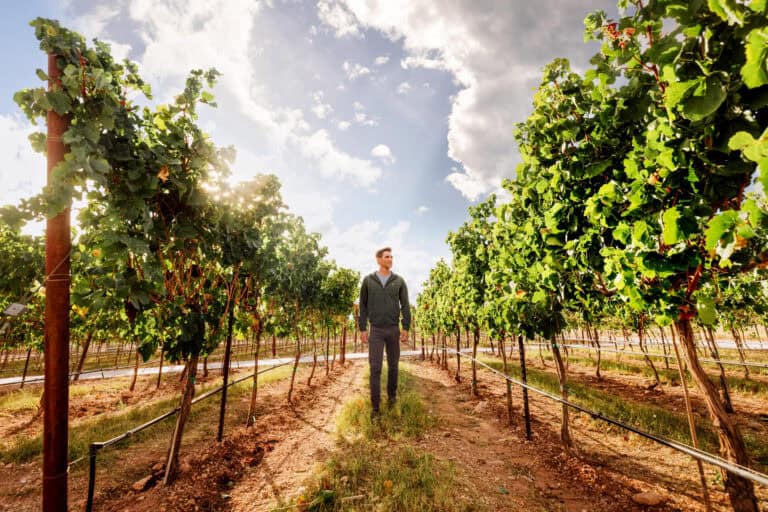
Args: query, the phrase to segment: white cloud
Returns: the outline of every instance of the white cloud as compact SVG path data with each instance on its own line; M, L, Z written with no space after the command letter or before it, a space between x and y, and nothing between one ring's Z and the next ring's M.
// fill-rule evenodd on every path
M376 270L375 252L382 247L389 246L393 249L393 271L403 276L407 283L410 301L414 304L423 282L427 280L429 270L439 258L422 246L419 241L413 239L410 233L410 222L400 221L390 226L384 225L380 222L369 220L363 220L344 229L334 227L323 233L323 242L327 245L339 265L359 271L363 276Z
M311 110L319 119L324 119L334 111L331 105L323 102L324 96L323 91L318 91L313 94L313 100L314 104Z
M412 88L410 84L406 81L399 84L397 88L397 93L403 95L407 94L411 89Z
M333 1L323 0L319 0L317 4L318 18L325 24L334 28L336 37L343 38L362 38L363 34L353 15L342 5Z
M395 162L395 158L391 151L389 147L383 144L379 144L372 149L370 154L374 157L378 158L387 164L391 164Z
M107 39L105 39L102 41L110 45L111 53L116 61L120 62L129 57L129 55L132 49L131 45L127 44L123 44Z
M119 8L104 4L92 6L75 19L72 26L73 29L83 34L98 34L102 33L109 21L115 17L119 12Z
M354 115L354 121L358 124L365 126L376 126L379 124L376 120L369 118L365 112L356 112Z
M348 179L353 182L366 187L372 186L381 175L382 171L370 161L356 158L341 152L334 145L327 131L323 130L318 130L309 137L295 138L297 149L317 163L320 171L323 176L331 177L336 176Z
M409 56L401 60L401 66L403 69L416 68L420 67L425 69L448 70L445 60L437 53L429 51L419 52L415 55Z
M424 214L430 210L427 206L421 205L416 210L416 214L420 216Z
M596 9L615 10L615 0L597 0L587 7L581 2L561 2L557 0L541 0L537 2L516 2L514 9L500 3L495 7L472 0L462 0L439 4L431 0L335 0L335 4L347 14L346 27L357 25L357 30L375 29L402 45L405 55L400 64L405 68L417 67L449 71L461 89L453 98L448 130L448 155L460 165L448 181L470 199L495 190L502 178L513 176L519 158L512 134L514 123L524 120L530 110L531 88L537 86L543 64L557 56L567 57L573 61L585 63L595 49L582 43L581 23L587 11Z
M345 72L348 79L353 81L362 76L370 75L372 70L358 63L350 63L347 61L343 61L342 67Z
M321 202L318 199L316 190L311 190L289 185L282 189L284 201L290 206L290 210L304 219L307 231L325 233L334 228L334 209L342 200L337 196L324 190ZM334 249L330 254L333 259L337 254ZM327 244L324 236L320 244Z
M364 126L378 126L378 121L370 117L366 111L366 107L359 101L355 101L352 106L354 111L353 118L353 122L359 125Z
M278 156L287 151L310 160L301 167L320 169L322 175L366 187L370 186L381 171L369 161L352 156L338 148L326 131L312 132L301 110L290 106L275 105L268 99L263 77L257 75L253 58L253 30L263 3L247 0L190 0L183 2L157 2L153 0L127 0L128 20L115 10L104 10L97 20L84 20L94 30L86 36L106 38L111 23L121 27L130 26L133 33L139 34L143 44L143 53L135 56L143 75L152 83L156 98L161 102L169 101L182 86L190 69L214 67L222 73L216 92L217 96L226 98L233 117L244 115L250 122L249 130L257 134L261 145ZM330 105L320 101L311 111L318 117L330 115ZM335 23L342 22L329 14Z
M351 123L347 121L339 121L337 124L337 128L342 131L346 131L351 125Z
M485 183L483 176L479 175L468 169L464 172L459 172L457 168L453 168L454 171L446 177L446 180L471 201L477 200L483 194L488 192L488 188L489 184Z
M389 56L380 56L375 59L375 65L380 66L381 66L389 62L390 58Z
M0 204L16 204L21 199L40 193L46 182L46 160L44 155L34 152L27 137L35 131L44 130L44 126L33 126L20 116L10 115L0 115L0 152L3 156L3 161L0 167L0 182L2 182L2 198Z

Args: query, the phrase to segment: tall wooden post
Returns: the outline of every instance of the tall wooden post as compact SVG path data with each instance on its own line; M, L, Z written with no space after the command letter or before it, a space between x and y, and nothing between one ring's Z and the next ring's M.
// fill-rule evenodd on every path
M46 233L45 327L44 331L45 353L43 452L43 512L66 512L68 508L67 490L68 422L69 326L70 294L70 212L68 208L47 220ZM69 125L69 119L51 110L47 114L47 185L56 187L51 171L64 159L67 149L61 138ZM61 89L60 73L55 55L48 55L49 90Z

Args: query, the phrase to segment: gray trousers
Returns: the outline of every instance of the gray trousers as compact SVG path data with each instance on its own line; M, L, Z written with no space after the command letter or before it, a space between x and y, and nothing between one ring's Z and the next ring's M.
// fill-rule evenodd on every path
M396 398L398 375L398 367L400 351L399 338L400 331L398 326L386 327L377 327L371 326L369 336L369 352L368 356L370 368L370 383L371 401L373 410L379 410L380 402L380 386L383 363L383 353L386 347L388 369L387 388L388 399L393 402Z

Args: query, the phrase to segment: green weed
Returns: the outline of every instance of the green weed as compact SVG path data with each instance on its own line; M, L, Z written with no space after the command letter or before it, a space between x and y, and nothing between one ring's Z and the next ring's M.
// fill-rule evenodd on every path
M686 413L677 413L655 405L634 401L580 384L571 382L567 386L570 398L573 402L646 431L692 445ZM761 465L768 464L768 444L765 438L754 433L745 433L744 438L747 449L753 459ZM559 382L556 375L528 367L528 383L543 390L559 395ZM711 425L698 423L696 429L701 448L712 453L718 453L718 438ZM501 372L502 362L487 358L482 361ZM520 378L519 367L511 367L510 376ZM601 420L595 420L595 425L604 424Z
M300 505L309 511L378 510L394 510L406 512L462 510L452 497L452 491L455 469L451 463L438 460L430 454L407 444L408 439L421 435L435 424L435 418L431 416L421 397L414 389L415 379L404 364L400 371L397 405L391 409L383 408L381 417L373 422L370 417L371 407L369 398L360 396L350 399L344 406L337 419L337 448L313 478L306 493L290 504L282 503L275 510L287 510Z
M89 444L96 441L106 441L142 424L178 406L178 397L160 399L147 405L135 406L120 411L107 413L70 425L69 442L69 459L74 460L87 454ZM20 463L28 461L42 453L42 434L31 437L18 439L15 443L0 450L0 461ZM109 449L121 449L143 440L163 435L169 435L175 420L175 415L148 429L134 435ZM219 394L193 405L190 423L194 423L198 417L213 418L220 405ZM238 409L238 399L249 395L252 381L248 379L228 389L229 413L236 414ZM292 370L288 365L265 373L259 377L260 386L288 377ZM220 385L220 381L197 389L198 396Z

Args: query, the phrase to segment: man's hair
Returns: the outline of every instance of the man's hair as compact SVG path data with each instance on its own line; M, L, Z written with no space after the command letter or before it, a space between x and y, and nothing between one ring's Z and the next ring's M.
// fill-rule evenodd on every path
M376 257L379 258L383 257L383 255L385 252L389 252L391 253L392 251L390 247L385 247L376 251Z

